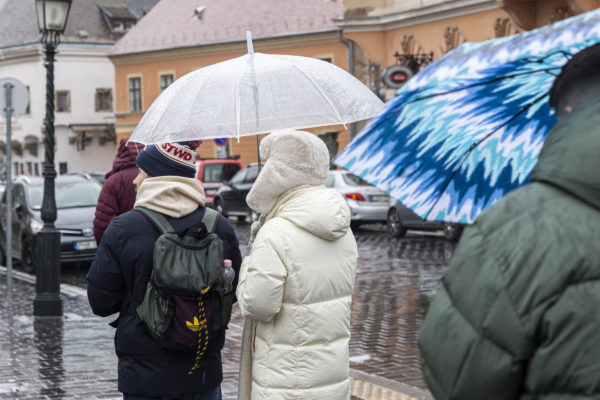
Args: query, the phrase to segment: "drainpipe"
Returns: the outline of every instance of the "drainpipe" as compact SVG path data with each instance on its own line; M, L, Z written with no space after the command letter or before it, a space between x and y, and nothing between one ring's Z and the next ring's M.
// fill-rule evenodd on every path
M354 45L355 43L351 40L345 40L343 37L343 33L341 29L338 32L339 41L344 44L347 48L347 56L348 72L354 76ZM356 127L355 123L349 123L349 136L351 141L355 137L356 133Z

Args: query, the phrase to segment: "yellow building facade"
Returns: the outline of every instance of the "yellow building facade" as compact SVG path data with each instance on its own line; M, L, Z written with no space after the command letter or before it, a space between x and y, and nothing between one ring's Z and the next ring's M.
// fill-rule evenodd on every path
M318 58L333 63L343 69L348 69L347 45L342 40L341 32L334 26L333 19L343 15L343 6L341 2L324 2L320 0L292 0L275 5L267 10L262 0L247 0L236 2L243 8L234 10L223 9L231 3L207 0L199 18L190 20L195 8L182 8L182 0L162 0L135 28L116 45L110 57L115 67L115 78L116 132L119 139L130 136L143 115L167 84L196 69L247 54L245 31L250 30L253 36L254 51L269 54L285 54ZM228 140L226 152L231 156L238 156L242 166L257 161L257 141L255 135ZM328 126L308 130L320 136L332 146L331 151L333 155L349 142L349 130L343 126ZM201 158L215 158L223 155L224 149L213 140L207 140L197 149ZM290 4L298 6L290 9Z
M381 76L388 68L398 65L407 66L416 73L425 65L465 42L478 42L510 35L540 27L600 7L600 0L534 0L530 1L476 0L345 0L344 18L336 20L336 24L343 32L343 37L354 44L354 65L355 75L388 100L398 89L391 89L382 82Z
M116 130L118 139L130 136L143 114L161 92L161 76L172 75L174 80L198 68L244 55L247 51L245 42L226 45L204 46L191 49L162 51L158 54L139 55L113 58L116 72L116 113L117 121ZM254 41L254 50L261 53L286 54L329 59L339 67L347 69L346 46L341 42L338 33L326 33L324 34L299 36L292 38ZM240 137L239 144L237 139L229 139L229 154L239 155L242 165L257 161L256 140L254 136ZM133 77L141 77L141 112L130 112L130 102L129 79ZM342 125L310 129L316 134L325 134L329 132L340 132L338 139L344 147L348 141L348 132ZM200 157L205 158L217 157L219 149L214 141L208 140L198 150Z
M253 32L255 52L297 55L323 59L351 72L385 100L391 98L397 89L387 87L382 76L391 66L402 65L416 72L425 65L466 41L477 42L504 36L546 25L564 18L600 7L600 0L543 0L534 1L466 0L293 0L273 3L256 0L238 0L240 9L231 10L223 9L225 2L206 0L204 6L191 9L181 0L163 0L115 46L110 57L115 66L116 128L118 139L129 136L143 115L164 88L178 78L196 69L243 55L247 52L244 32L248 29ZM309 130L325 139L332 154L339 152L365 123L353 127L333 126ZM257 161L256 136L229 139L227 154L239 157L242 165ZM222 156L224 149L209 139L198 150L200 157L207 158Z

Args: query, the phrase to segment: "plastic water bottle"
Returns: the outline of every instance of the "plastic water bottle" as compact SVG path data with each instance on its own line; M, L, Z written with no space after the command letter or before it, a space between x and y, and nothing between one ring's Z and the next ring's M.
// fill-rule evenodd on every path
M233 286L233 281L235 277L235 272L232 267L232 261L229 259L224 259L223 266L221 274L219 278L220 285L224 293L231 293L233 289L232 284Z

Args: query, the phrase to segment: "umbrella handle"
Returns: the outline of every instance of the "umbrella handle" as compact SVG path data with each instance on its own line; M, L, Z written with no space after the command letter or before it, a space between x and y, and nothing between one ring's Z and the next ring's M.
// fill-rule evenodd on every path
M251 31L247 29L246 33L246 37L248 52L248 54L254 54ZM260 174L261 168L260 147L260 141L258 133L256 136L257 141L257 145L258 167L258 171ZM258 127L258 123L257 121L257 125Z
M257 143L257 147L258 165L258 171L260 174L261 169L261 165L260 150L260 141L258 133L256 136Z
M251 31L247 30L249 31L246 31L246 37L248 52L248 54L254 54Z

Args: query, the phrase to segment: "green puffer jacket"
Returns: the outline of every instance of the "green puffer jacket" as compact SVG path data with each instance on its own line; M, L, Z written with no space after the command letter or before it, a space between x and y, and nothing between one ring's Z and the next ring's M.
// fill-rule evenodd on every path
M432 302L419 335L419 344L424 378L436 399L486 400L499 399L557 400L600 399L600 101L592 101L562 119L548 135L529 184L510 193L479 216L473 225L466 229L442 281L443 285Z

